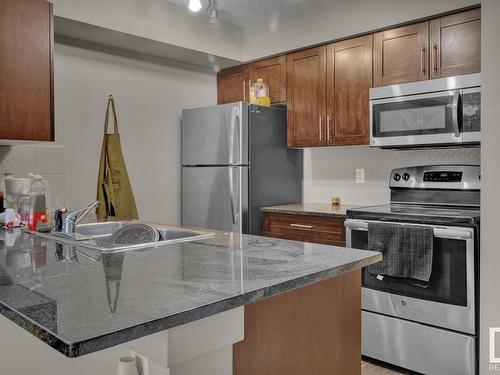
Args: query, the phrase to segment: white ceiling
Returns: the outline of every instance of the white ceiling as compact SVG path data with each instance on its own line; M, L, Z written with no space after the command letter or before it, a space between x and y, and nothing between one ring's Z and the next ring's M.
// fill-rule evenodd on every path
M232 23L246 28L260 22L268 21L280 13L299 8L307 7L319 3L325 0L216 0L217 8L219 11L219 18L224 21ZM187 6L189 0L167 0L183 6ZM208 0L201 0L204 10L208 5Z

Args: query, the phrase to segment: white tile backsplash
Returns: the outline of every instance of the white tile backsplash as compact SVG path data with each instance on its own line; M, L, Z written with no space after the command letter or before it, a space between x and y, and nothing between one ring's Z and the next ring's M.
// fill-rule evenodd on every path
M43 175L64 175L66 168L66 154L65 156L66 151L65 147L53 146L40 146L35 148L36 161L35 165L37 173Z
M7 173L20 177L27 177L29 173L39 174L49 183L48 196L49 210L66 206L66 183L65 179L66 173L66 148L62 146L48 145L17 145L15 146L0 146L0 179Z
M304 202L320 202L327 203L333 195L339 196L344 203L367 205L389 203L389 193L388 182L390 171L394 168L409 166L436 164L480 164L480 148L435 149L429 150L387 150L371 148L367 146L356 146L354 147L341 147L322 149L308 149L304 151L304 193L303 198ZM355 174L355 168L365 168L365 184L356 184Z
M35 151L36 147L32 146L24 145L17 146L4 146L4 156L3 165L4 173L8 173L17 176L24 176L30 173L36 173L36 158Z

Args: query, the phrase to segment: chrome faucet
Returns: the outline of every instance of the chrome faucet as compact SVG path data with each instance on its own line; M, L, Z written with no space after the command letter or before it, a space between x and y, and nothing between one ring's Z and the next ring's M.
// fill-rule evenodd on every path
M54 219L55 223L55 230L71 236L74 234L74 230L76 225L88 214L95 208L99 207L99 201L95 201L88 206L87 207L69 212L64 219L64 222L62 219L62 215L66 213L68 209L63 208L56 210Z

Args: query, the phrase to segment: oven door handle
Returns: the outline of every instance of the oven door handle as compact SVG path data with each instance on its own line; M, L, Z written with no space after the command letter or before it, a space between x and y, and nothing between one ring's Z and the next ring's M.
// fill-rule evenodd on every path
M473 237L473 233L472 229L468 228L453 228L434 226L431 225L434 233L434 237L450 239L470 239ZM345 221L345 227L351 230L355 230L368 231L368 221L349 219ZM412 225L418 225L425 226L427 225L415 224L409 224Z

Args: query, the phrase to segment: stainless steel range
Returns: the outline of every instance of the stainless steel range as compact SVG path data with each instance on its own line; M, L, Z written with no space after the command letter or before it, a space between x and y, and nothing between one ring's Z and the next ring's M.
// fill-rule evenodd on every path
M436 165L393 169L390 177L391 201L389 205L366 207L347 211L347 247L367 249L371 229L379 223L391 224L391 228L427 227L430 234L433 251L430 278L425 285L410 282L405 278L382 276L364 268L362 279L362 354L367 356L424 374L441 375L477 374L478 370L477 362L478 302L478 263L480 204L480 166ZM415 241L417 251L424 241Z

